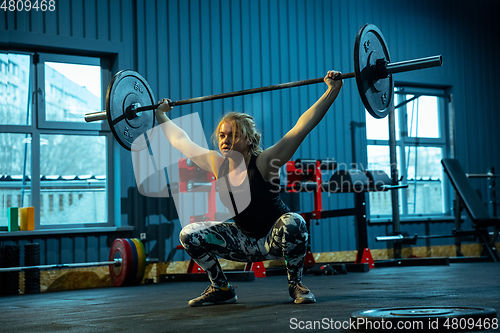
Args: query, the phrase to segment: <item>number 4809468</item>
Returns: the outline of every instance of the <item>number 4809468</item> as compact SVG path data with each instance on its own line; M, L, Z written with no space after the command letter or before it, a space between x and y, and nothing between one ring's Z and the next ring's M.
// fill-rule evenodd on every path
M24 11L29 11L33 10L38 11L55 11L56 7L56 1L52 0L46 1L48 0L36 0L33 2L30 0L3 0L0 6L0 10L1 9L5 11L12 11L10 12L19 11L17 12Z

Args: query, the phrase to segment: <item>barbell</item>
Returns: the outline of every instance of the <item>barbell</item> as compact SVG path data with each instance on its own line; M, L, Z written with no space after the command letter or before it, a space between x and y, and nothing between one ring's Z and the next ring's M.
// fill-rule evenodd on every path
M10 267L0 268L0 273L15 272L56 268L72 268L109 265L110 280L114 286L128 286L140 284L144 276L146 265L146 257L144 247L141 241L137 238L131 239L123 239L119 238L114 240L110 248L109 261L86 263L78 263L58 264Z
M388 115L393 102L394 90L393 74L440 66L442 65L442 55L391 63L388 49L381 31L374 24L366 24L358 30L354 45L354 72L338 75L336 79L355 78L361 99L367 111L375 118L383 118ZM154 126L154 112L146 113L144 111L157 109L160 104L155 104L154 94L146 80L137 72L130 70L123 70L115 74L108 87L106 99L106 110L92 113L85 114L85 120L89 122L107 120L110 128L117 141L127 150L131 150L134 140L134 149L140 150L146 148L148 144L148 140L142 136L142 142L135 141L139 137ZM170 106L178 106L269 91L314 84L323 82L324 78L320 78L289 82L268 86L193 98L171 102Z

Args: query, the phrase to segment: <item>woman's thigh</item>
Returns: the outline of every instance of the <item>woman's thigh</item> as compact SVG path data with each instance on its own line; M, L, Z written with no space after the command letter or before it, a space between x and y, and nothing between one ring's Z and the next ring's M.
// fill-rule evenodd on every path
M265 259L261 252L261 247L256 239L247 236L232 222L198 222L190 224L183 229L180 236L181 242L186 248L188 252L200 250L213 253L222 258L230 260L246 262L257 261L261 261Z
M263 253L266 259L276 259L281 258L288 253L304 253L307 247L308 233L306 223L300 214L291 212L282 215L276 222L267 236L259 241L260 252Z

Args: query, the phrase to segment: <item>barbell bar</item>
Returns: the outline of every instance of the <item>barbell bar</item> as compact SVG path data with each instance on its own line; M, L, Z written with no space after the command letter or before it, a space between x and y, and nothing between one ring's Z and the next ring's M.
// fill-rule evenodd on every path
M441 66L443 61L441 55L398 62L391 62L389 53L383 36L380 30L373 24L366 24L359 29L354 44L354 72L338 75L336 79L355 78L359 94L366 109L374 118L385 118L393 104L394 89L393 74ZM154 94L146 80L139 73L129 70L124 70L115 74L108 87L106 99L106 110L85 114L85 121L90 122L102 120L107 120L114 136L124 148L131 150L132 144L136 139L154 126L154 114L143 112L158 108L160 104L155 104ZM178 106L252 94L319 83L323 82L324 78L320 78L297 81L213 95L192 98L171 102L170 106ZM143 139L141 143L134 142L135 149L139 150L148 146L148 140Z
M320 83L324 81L323 77L319 78L295 81L262 87L249 89L206 96L197 97L188 99L170 102L169 105L173 107L178 106L198 103L240 96L283 89ZM385 77L393 74L434 67L442 66L442 55L435 56L398 62L392 63L388 63L378 71L386 72ZM107 111L98 111L100 112L89 113L84 116L87 123L107 119ZM142 106L132 105L130 111L136 114L150 110L154 110L158 108L160 104ZM336 80L355 78L355 72L350 72L335 77Z
M40 265L28 266L10 267L0 268L0 273L7 272L12 272L29 270L40 269L40 270L47 269L56 268L54 269L67 268L90 267L96 266L113 265L117 267L121 266L122 259L116 259L112 261L95 262L91 263L80 263L58 264Z
M216 100L258 93L294 87L315 84L323 81L323 78L317 78L278 84L264 87L254 88L239 91L223 93L214 95L204 96L169 102L169 105L173 107L178 106ZM107 120L107 111L103 110L95 113L89 113L84 116L86 121L89 122L103 120ZM132 106L131 111L137 114L144 111L157 109L161 104L155 104L153 105L149 105L137 107L138 106ZM354 72L350 73L342 74L335 78L338 79L350 78L355 77Z
M470 173L466 173L466 176L469 178L500 178L500 174L495 174L491 172L489 172L485 174L478 174Z
M0 268L0 273L16 272L43 269L50 269L87 267L108 265L111 281L114 286L127 286L140 284L144 276L147 261L145 251L142 242L138 239L123 239L119 238L114 240L110 248L109 261L86 263L53 264L45 265L36 265L30 266L8 267Z

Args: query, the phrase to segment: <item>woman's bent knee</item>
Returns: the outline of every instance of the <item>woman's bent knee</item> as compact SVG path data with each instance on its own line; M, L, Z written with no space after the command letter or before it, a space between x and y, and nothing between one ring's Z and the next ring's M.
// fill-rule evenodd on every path
M179 239L182 245L189 243L192 237L193 229L193 225L195 224L188 224L188 225L184 227L181 231L179 235Z
M287 213L282 216L282 221L284 225L288 228L296 228L302 232L307 232L307 228L306 223L303 217L299 214L294 212L289 212L291 213Z
M179 235L179 239L183 245L191 245L199 247L201 246L205 246L209 244L218 245L225 242L221 237L218 231L216 230L221 223L219 222L196 222L189 224L182 229Z

